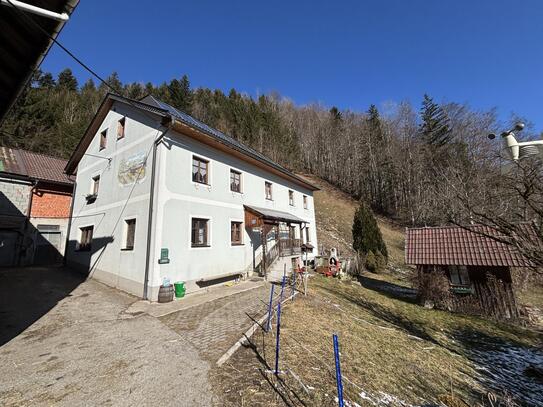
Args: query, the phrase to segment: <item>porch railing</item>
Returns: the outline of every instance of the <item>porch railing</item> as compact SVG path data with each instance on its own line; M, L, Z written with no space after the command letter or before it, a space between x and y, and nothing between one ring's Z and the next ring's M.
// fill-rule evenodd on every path
M279 249L278 244L272 244L274 245L270 245L270 246L266 252L265 262L266 264L266 268L267 268L278 258L279 254Z
M279 255L283 257L285 256L289 256L301 254L301 243L300 239L292 239L289 238L285 239L279 239Z

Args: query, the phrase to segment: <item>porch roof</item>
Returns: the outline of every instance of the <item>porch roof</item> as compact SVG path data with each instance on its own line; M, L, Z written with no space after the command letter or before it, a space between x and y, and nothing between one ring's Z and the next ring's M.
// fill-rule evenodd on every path
M279 211L267 208L256 207L254 206L244 205L245 209L253 213L259 217L265 220L273 221L277 222L298 223L298 224L305 223L309 223L309 222L296 216L292 214L287 212Z

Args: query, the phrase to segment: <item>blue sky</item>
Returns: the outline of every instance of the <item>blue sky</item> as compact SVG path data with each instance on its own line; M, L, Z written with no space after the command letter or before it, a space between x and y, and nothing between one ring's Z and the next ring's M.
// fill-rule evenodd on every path
M173 1L83 0L58 39L104 77L116 70L122 80L161 83L186 73L194 87L202 86L227 90L233 88L252 95L276 91L299 104L318 102L343 109L366 110L371 102L381 107L392 101L410 100L418 108L423 94L428 93L438 101L452 101L469 104L476 109L498 108L499 116L506 121L513 111L534 123L534 131L543 131L542 97L543 89L543 2L538 0L507 1L503 0L449 0L299 1ZM69 66L81 81L90 76L58 48L54 46L41 68L56 73Z

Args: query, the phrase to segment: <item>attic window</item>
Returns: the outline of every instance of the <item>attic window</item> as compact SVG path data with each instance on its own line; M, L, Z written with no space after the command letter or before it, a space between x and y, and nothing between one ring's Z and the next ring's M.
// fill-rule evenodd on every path
M106 148L107 138L107 128L100 133L100 147L99 149L100 151Z
M272 200L272 183L268 182L265 182L265 196L267 200Z
M117 134L117 140L124 138L125 134L125 116L118 121Z

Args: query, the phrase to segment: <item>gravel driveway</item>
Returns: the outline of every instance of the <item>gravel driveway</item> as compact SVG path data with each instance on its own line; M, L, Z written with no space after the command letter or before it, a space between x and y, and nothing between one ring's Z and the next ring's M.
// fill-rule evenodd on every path
M211 390L207 378L209 365L188 342L157 319L146 314L128 314L124 311L137 299L105 286L93 280L86 281L68 270L57 268L0 269L0 359L2 363L2 377L0 381L0 406L36 405L81 406L95 405L118 406L174 405L179 406L203 406L211 404Z

